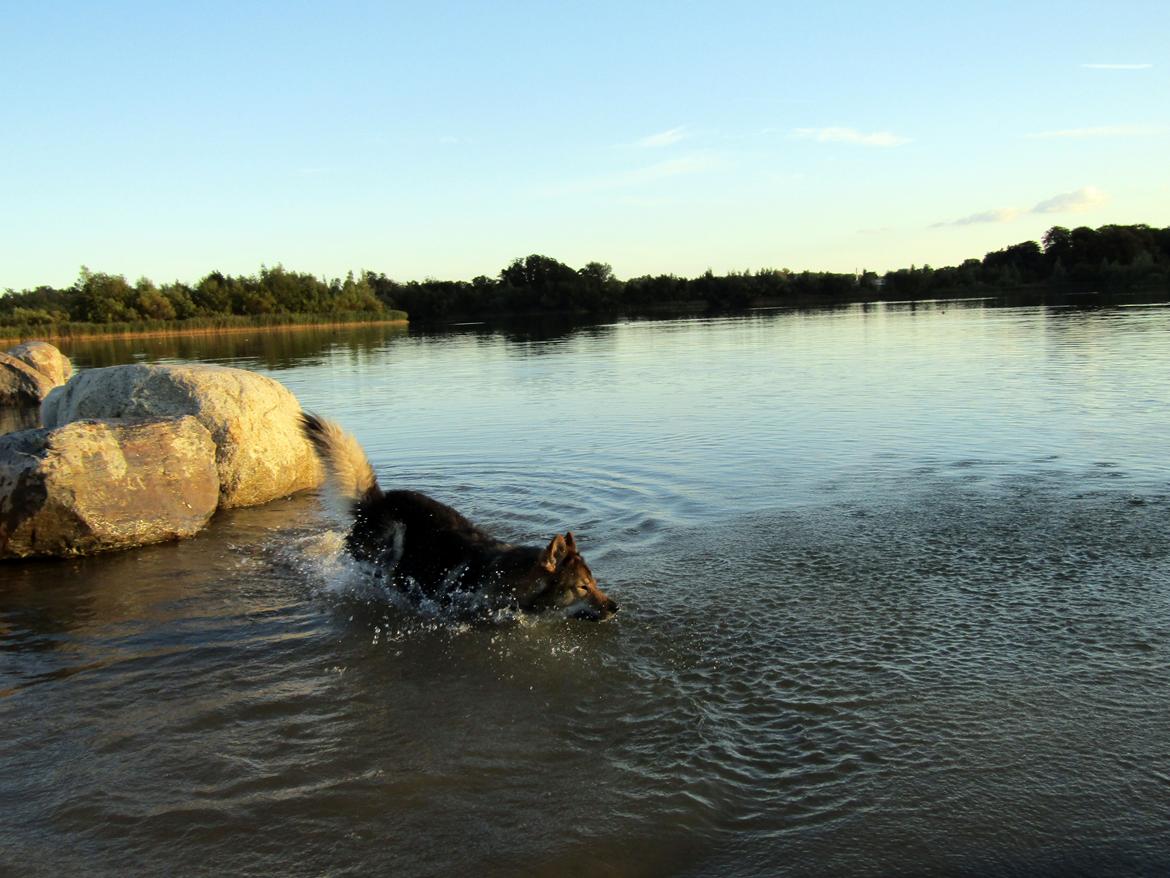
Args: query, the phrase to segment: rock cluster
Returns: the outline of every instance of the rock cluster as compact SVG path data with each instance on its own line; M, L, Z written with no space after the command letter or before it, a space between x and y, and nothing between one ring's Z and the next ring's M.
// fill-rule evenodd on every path
M312 448L299 431L300 404L289 390L270 378L243 370L213 365L157 365L137 364L87 370L49 394L42 405L41 419L48 429L80 419L137 418L195 416L210 432L215 443L220 485L220 505L225 508L256 505L320 484L323 475Z
M0 436L0 558L91 553L187 536L201 529L216 509L255 505L320 485L323 471L299 427L300 405L292 393L276 381L248 371L211 365L131 365L85 370L47 393L41 407L42 428Z

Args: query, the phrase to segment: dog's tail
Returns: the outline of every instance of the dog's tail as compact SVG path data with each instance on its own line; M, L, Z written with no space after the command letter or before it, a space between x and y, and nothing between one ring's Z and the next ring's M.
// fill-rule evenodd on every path
M379 498L381 494L374 471L365 453L356 439L335 423L310 413L301 412L300 425L302 432L312 445L326 468L327 485L346 511L352 514L359 507Z

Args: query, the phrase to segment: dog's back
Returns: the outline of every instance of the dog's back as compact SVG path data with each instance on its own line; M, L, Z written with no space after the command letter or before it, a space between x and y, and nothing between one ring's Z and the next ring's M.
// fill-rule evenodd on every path
M454 579L471 584L480 582L494 562L513 548L489 535L451 507L415 490L381 491L372 467L358 442L335 423L308 413L301 413L301 429L314 446L328 473L327 485L335 502L354 522L347 536L347 549L356 559L368 561L398 577L410 577L430 595L457 584Z
M401 580L410 579L426 596L442 599L453 591L485 586L501 558L516 551L514 547L496 539L449 506L417 491L395 490L380 493L357 504L353 526L347 538L347 548L358 559L372 562Z

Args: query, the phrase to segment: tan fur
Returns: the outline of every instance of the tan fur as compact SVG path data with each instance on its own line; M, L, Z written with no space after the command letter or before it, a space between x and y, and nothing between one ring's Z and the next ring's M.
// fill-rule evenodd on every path
M363 449L354 436L344 430L336 423L323 418L317 418L319 426L313 437L313 441L325 466L330 489L344 502L355 503L379 492L376 475Z
M552 540L542 553L538 562L547 572L554 572L563 559L570 553L565 538L558 534ZM572 539L572 535L568 534L569 539Z

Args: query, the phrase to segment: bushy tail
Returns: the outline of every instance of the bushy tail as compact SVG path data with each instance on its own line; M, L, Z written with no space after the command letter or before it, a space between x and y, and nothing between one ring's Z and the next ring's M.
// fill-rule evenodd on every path
M355 438L333 422L310 413L302 412L300 418L301 431L313 446L326 469L328 486L340 501L343 508L351 514L358 506L377 499L381 494L374 471L365 453Z

